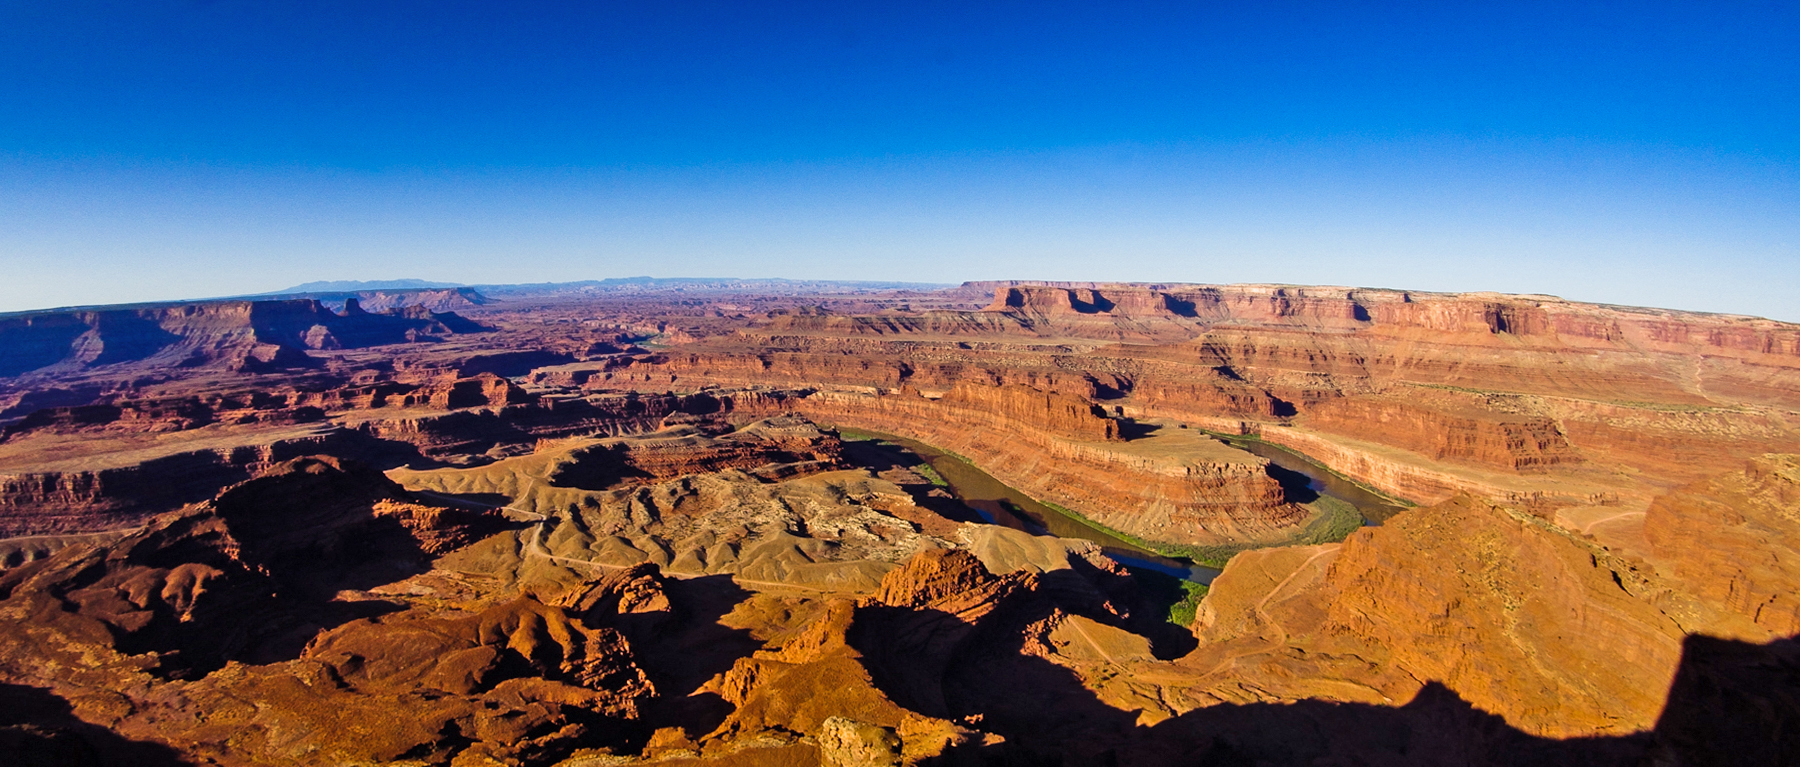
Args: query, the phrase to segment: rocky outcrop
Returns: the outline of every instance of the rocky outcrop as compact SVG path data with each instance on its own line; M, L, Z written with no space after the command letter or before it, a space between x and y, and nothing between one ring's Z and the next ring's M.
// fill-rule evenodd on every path
M417 305L377 314L366 312L351 298L342 314L331 312L316 300L228 301L131 308L37 312L0 318L0 376L15 376L32 371L71 372L127 362L142 368L178 368L217 364L247 371L312 365L304 350L353 348L413 341L486 329L452 313L438 314Z
M419 570L428 558L494 532L496 519L483 513L421 506L373 470L329 459L300 459L231 489L207 504L160 518L151 527L110 543L72 546L0 576L0 610L10 618L0 636L0 672L9 684L35 685L113 733L168 743L195 758L221 763L449 761L453 757L537 763L567 755L574 744L623 746L618 722L634 719L654 692L628 641L616 630L586 623L609 620L620 603L588 605L581 617L526 596L461 609L428 599L409 605L368 596L345 599L346 594Z
M964 455L993 476L1034 496L1065 506L1109 526L1156 542L1211 543L1279 538L1306 517L1306 511L1288 503L1279 483L1267 473L1266 462L1198 435L1170 433L1157 440L1123 441L1107 438L1117 434L1115 422L1065 398L1022 387L962 387L935 401L909 391L886 395L820 391L794 403L793 408L820 421L898 434ZM1018 397L1023 403L1010 410L996 402L1004 397Z
M883 577L880 588L859 605L854 643L865 657L876 682L897 701L913 710L937 716L948 716L951 712L943 690L950 665L969 650L965 646L974 637L984 620L1020 598L1027 598L1039 585L1036 575L1022 570L998 577L987 570L975 556L964 550L923 551Z
M402 407L414 404L421 404L434 408L447 410L474 407L503 407L530 401L531 397L522 389L506 379L492 373L482 373L474 377L457 379L426 386L406 397L402 397L398 404Z
M326 451L349 455L371 453L368 443L358 434L327 425L269 434L247 434L236 439L204 440L192 449L155 450L140 456L103 456L87 467L79 460L0 471L0 535L31 535L109 530L139 524L151 515L209 498L223 487L246 479L281 462Z
M604 490L624 480L663 480L686 475L705 474L731 469L756 470L766 466L795 464L793 468L773 469L763 473L771 477L805 472L844 468L841 443L833 436L824 434L802 419L777 417L757 421L735 431L723 423L699 421L700 428L676 426L638 437L606 439L564 451L545 466L542 476L550 486Z
M444 288L446 289L362 291L344 298L357 300L363 309L372 312L386 312L391 310L418 306L434 313L448 313L467 310L489 304L491 300L473 288ZM324 300L326 296L312 296Z
M1239 321L1304 324L1325 327L1352 327L1370 320L1367 310L1357 299L1374 292L1327 288L1305 288L1290 286L1167 286L1107 285L1085 288L1021 285L996 287L993 302L982 311L1015 313L1054 325L1070 315L1099 315L1135 319L1159 319L1182 324L1204 324Z
M854 592L871 590L893 563L922 550L953 545L920 529L911 519L935 518L900 487L842 465L836 438L799 419L777 417L723 432L684 425L633 437L576 440L547 444L537 453L474 468L396 469L389 474L406 487L438 496L504 500L508 508L543 518L540 529L490 541L447 561L445 567L477 567L475 560L516 562L504 578L525 582L566 577L568 567L632 567L648 562L682 575L730 574L747 582L786 584Z
M1395 399L1367 397L1321 401L1308 408L1304 421L1309 427L1406 449L1432 458L1515 471L1542 471L1550 467L1578 463L1582 460L1554 421L1548 418L1479 412L1471 409L1461 413L1446 412Z
M546 605L530 597L520 597L477 612L446 617L413 615L400 619L354 621L319 635L308 646L303 657L323 663L337 679L360 694L375 696L471 695L493 690L520 676L555 682L556 692L568 701L616 717L635 717L640 703L654 694L654 687L633 660L627 641L614 629L590 626L561 608ZM506 667L523 661L529 672Z
M113 540L68 546L51 557L8 571L0 581L0 591L59 596L81 616L111 626L122 650L173 652L163 673L178 676L256 652L256 644L279 632L279 626L263 626L249 632L220 633L206 626L282 607L277 594L287 589L289 599L315 595L333 579L318 581L320 567L340 567L366 553L420 557L462 546L498 527L482 514L420 506L378 472L354 462L327 457L306 457L283 462L195 507L159 516L143 529Z
M1207 598L1197 629L1203 644L1185 663L1201 669L1221 661L1246 678L1232 686L1283 699L1321 695L1403 701L1418 695L1426 682L1438 682L1475 707L1501 715L1510 725L1544 737L1636 732L1653 726L1681 657L1682 626L1655 604L1661 592L1651 572L1534 519L1463 496L1439 505L1405 512L1383 526L1355 533L1341 546L1305 551L1252 552L1234 558Z
M1688 485L1653 501L1644 522L1644 532L1659 558L1670 563L1673 574L1703 599L1744 616L1777 636L1800 635L1800 553L1795 547L1800 538L1800 455L1767 455L1751 460L1745 469Z

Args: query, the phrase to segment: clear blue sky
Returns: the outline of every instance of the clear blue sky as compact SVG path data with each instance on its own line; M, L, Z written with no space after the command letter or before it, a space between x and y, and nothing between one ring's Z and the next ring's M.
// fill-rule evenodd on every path
M1800 318L1800 9L1780 3L942 3L357 2L0 0L0 310L264 291L316 279L416 278L475 283L656 276L766 276L935 281L1000 278L1269 282L1552 293L1575 299Z

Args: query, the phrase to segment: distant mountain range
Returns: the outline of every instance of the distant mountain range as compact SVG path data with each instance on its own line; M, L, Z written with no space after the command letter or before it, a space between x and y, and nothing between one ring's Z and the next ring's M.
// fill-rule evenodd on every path
M702 291L755 289L786 293L808 293L838 290L917 290L926 291L952 287L946 284L884 281L797 280L777 278L660 278L640 276L634 277L547 283L469 285L412 279L360 281L350 280L310 282L281 290L255 294L261 296L344 293L385 290L420 290L475 287L488 294L523 294L660 290L687 290Z
M799 280L779 278L659 278L645 276L549 283L469 285L413 279L316 281L262 293L117 304L67 306L0 313L0 318L81 311L160 308L174 305L298 298L318 299L338 311L346 298L357 297L368 312L408 305L422 305L434 311L452 311L470 304L483 304L494 297L673 292L696 294L727 294L737 292L753 292L774 295L800 295L902 291L933 292L957 287L951 284L886 281ZM414 294L448 291L456 294L420 299ZM983 296L992 289L984 285L980 292Z
M349 280L327 281L315 281L260 295L282 295L298 293L350 292L374 290L415 289L429 289L463 287L460 283L439 282L413 279L363 281Z
M547 283L511 284L487 284L474 286L487 296L651 292L672 291L702 293L727 293L737 291L752 291L777 295L794 295L837 292L892 291L908 290L926 292L953 287L949 284L885 281L798 280L781 278L660 278L642 276L634 277Z

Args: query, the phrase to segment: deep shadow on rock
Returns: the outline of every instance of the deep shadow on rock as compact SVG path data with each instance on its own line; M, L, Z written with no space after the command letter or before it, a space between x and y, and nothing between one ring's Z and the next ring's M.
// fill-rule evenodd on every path
M498 515L467 510L429 507L411 503L405 491L368 466L350 460L316 456L287 461L201 505L164 515L113 544L71 546L54 557L0 574L0 597L21 589L27 597L73 607L61 620L83 622L110 635L114 648L131 655L156 653L152 671L166 678L199 678L233 660L261 664L294 659L321 630L399 610L401 605L381 599L337 600L338 592L382 586L425 571L432 555L470 542L509 524Z
M1800 765L1800 643L1792 638L1762 645L1692 635L1685 643L1683 660L1663 713L1653 731L1618 737L1557 739L1539 738L1511 727L1502 718L1478 709L1438 682L1428 683L1411 702L1395 707L1311 701L1280 704L1220 705L1199 709L1149 727L1133 724L1133 714L1100 704L1071 671L1040 659L1016 655L979 661L970 658L951 669L946 686L952 714L1007 737L1005 744L966 744L929 763L937 765L1112 765L1238 767L1301 765L1464 765L1468 766L1581 765L1632 767L1639 765Z
M0 761L16 767L169 767L189 764L177 752L161 744L129 740L102 727L85 722L75 717L68 702L44 689L0 682Z
M698 737L712 731L732 713L734 707L714 693L695 693L706 681L730 669L737 660L749 656L763 644L752 638L747 630L731 628L721 624L721 618L752 595L726 576L719 575L685 579L669 579L661 582L677 607L673 619L659 624L632 621L633 615L615 615L610 623L630 640L640 660L661 694L646 707L644 719L660 726L680 727L689 737Z
M877 475L893 469L911 470L928 462L904 448L894 444L868 440L844 440L843 445L844 459L852 465L867 469ZM985 521L980 513L935 484L902 484L901 489L907 492L914 504L954 522L981 523Z

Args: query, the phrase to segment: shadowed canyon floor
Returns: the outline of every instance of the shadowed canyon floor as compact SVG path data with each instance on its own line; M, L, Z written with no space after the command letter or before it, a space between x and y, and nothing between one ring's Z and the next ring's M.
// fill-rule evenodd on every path
M987 283L934 292L694 283L409 291L32 313L0 319L0 751L22 764L787 765L1796 764L1800 754L1800 327L1751 318L1576 304L1545 297L1260 286ZM1176 579L1190 560L1228 560L1208 588Z

